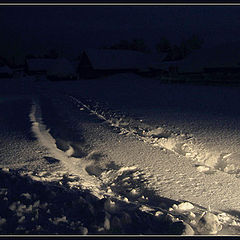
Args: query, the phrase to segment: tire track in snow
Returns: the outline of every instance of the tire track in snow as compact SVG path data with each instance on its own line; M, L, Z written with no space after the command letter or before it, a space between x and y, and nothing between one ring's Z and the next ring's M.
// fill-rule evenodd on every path
M95 176L90 176L85 170L88 163L82 159L70 156L75 152L70 145L69 149L65 152L57 148L56 141L51 135L45 125L42 123L41 110L37 100L35 99L33 102L31 112L29 116L32 123L32 130L36 137L39 141L41 145L45 146L48 150L51 156L59 160L63 167L73 174L78 175L81 179L81 185L85 188L90 190L97 195L101 198L101 188L100 184L98 180Z
M93 109L82 101L72 96L69 96L73 101L76 104L80 104L92 114L96 115L98 118L103 120L111 126L119 129L120 130L120 134L124 134L128 135L130 134L135 135L139 139L147 143L149 143L155 146L158 146L170 151L178 155L183 155L187 153L183 149L183 147L185 143L182 141L186 140L182 137L186 137L186 135L180 135L171 133L160 127L159 128L148 131L149 130L139 128L137 132L137 130L130 127L128 127L128 124L124 124L124 119L109 119L104 116L104 115Z
M99 168L94 159L91 155L98 154L98 151L93 151L89 153L85 156L80 158L75 158L71 156L74 154L74 142L69 142L69 149L65 151L61 151L56 145L56 141L53 136L52 137L48 130L47 137L43 136L44 139L42 141L45 146L45 139L51 139L54 144L50 148L50 152L54 157L58 159L68 167L73 172L81 176L83 182L85 177L89 178L93 177L95 182L96 180L98 184L98 188L94 190L100 193L101 196L107 196L128 202L133 200L136 204L150 201L146 195L154 196L154 198L157 198L152 190L147 187L148 180L146 178L144 173L135 166L123 167L116 165L113 161L106 165L103 169ZM33 104L32 118L36 115L40 118L36 121L34 118L32 123L37 122L42 122L40 104L35 100ZM49 94L48 89L40 87L38 89L40 95L48 98ZM72 160L76 159L78 163L80 159L81 165L77 168L82 168L82 173L76 169L71 165ZM96 115L98 112L91 110L88 106L83 103L81 103L83 107L87 109L92 115ZM56 91L57 100L62 99L63 95L66 97L66 93L61 92L60 96ZM66 104L66 99L64 99L62 103L58 101L57 105ZM105 121L105 118L99 114L98 118ZM45 125L41 123L44 129L43 134L46 129ZM35 115L36 109L40 112ZM164 202L169 202L170 200L165 199ZM56 151L57 149L58 156L56 156ZM71 121L67 123L71 125ZM68 101L70 96L67 96ZM56 130L61 131L61 128ZM172 205L170 204L162 204L165 205ZM161 203L163 198L160 199ZM61 111L61 109L55 108L57 109ZM41 141L41 135L40 138Z
M154 196L155 198L153 190L149 189L146 184L147 182L144 173L135 166L127 167L123 167L115 165L106 167L106 169L100 169L99 174L93 161L89 161L92 151L86 158L81 158L71 157L74 153L74 149L70 144L68 150L64 151L60 150L56 145L56 141L50 133L50 131L42 121L41 110L38 101L34 98L31 112L29 116L32 123L32 130L41 145L42 145L48 149L50 156L60 161L60 163L69 173L80 177L79 185L85 189L91 190L92 193L99 198L107 196L121 200L128 203L131 202L136 204L141 203L149 203L149 196ZM47 177L50 179L62 173L62 171L51 174L54 176ZM43 171L43 179L47 180L46 177L48 174ZM172 204L162 204L169 207ZM170 200L163 199L165 202L169 202ZM158 201L162 202L163 198ZM39 178L34 176L36 180Z
M150 126L143 126L142 122L135 120L135 126L131 126L131 124L123 117L117 117L107 116L103 109L98 110L99 105L97 102L97 107L93 106L82 101L80 99L70 95L68 95L75 105L79 105L88 110L90 114L94 115L105 122L110 126L114 128L119 130L119 134L123 134L127 135L131 134L135 136L140 140L147 143L157 147L161 147L165 151L169 151L177 155L184 156L189 159L195 162L195 166L199 172L212 173L217 170L223 171L230 174L236 174L240 173L240 165L238 169L238 167L230 163L229 158L233 154L219 152L215 152L206 148L205 145L189 134L175 133L161 127L153 128Z

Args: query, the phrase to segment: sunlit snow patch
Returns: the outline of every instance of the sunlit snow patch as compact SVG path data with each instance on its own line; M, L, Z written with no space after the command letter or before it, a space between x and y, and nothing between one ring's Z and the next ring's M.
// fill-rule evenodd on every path
M99 103L92 100L84 101L85 100L80 100L72 96L69 96L75 104L83 106L86 109L92 114L96 115L100 119L107 123L112 127L118 130L119 134L126 135L134 135L140 140L152 145L156 147L160 147L164 149L172 152L178 155L184 156L192 160L200 165L196 164L198 172L213 173L214 169L217 170L223 171L230 174L240 174L240 162L239 160L240 154L236 153L223 153L220 151L214 151L208 148L207 144L200 142L193 135L175 132L172 132L165 128L160 126L155 127L144 124L142 120L135 120L130 118L126 118L124 114L120 115L115 113L110 110L104 110Z
M184 203L180 203L179 205L174 204L172 208L176 211L178 212L182 212L191 211L193 208L194 210L194 207L191 203L187 202L182 202Z
M72 156L74 154L74 150L72 146L69 146L69 149L65 152L67 156Z

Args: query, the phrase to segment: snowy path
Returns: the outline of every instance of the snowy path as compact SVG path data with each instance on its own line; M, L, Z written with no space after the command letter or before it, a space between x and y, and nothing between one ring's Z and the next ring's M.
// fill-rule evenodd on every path
M81 94L81 87L91 83L78 83L70 84L64 83L65 89L61 87L62 83L39 82L31 83L31 87L22 89L27 97L24 101L28 103L15 108L21 110L18 114L18 120L24 120L26 124L24 132L30 131L30 122L32 130L40 146L33 139L27 143L21 143L26 154L14 164L7 162L15 154L10 147L11 156L5 154L1 162L2 166L25 169L35 180L46 181L57 181L59 173L63 175L68 174L68 179L73 178L68 183L70 187L87 189L100 198L109 196L127 203L132 203L142 206L142 211L155 212L159 210L167 212L170 207L181 202L190 202L195 206L193 213L198 214L210 207L213 212L218 213L225 212L232 216L232 221L227 218L221 220L236 226L231 231L225 227L220 233L238 233L238 219L240 208L238 203L240 178L235 177L238 172L226 172L226 166L222 162L230 157L229 152L221 153L206 150L206 146L196 138L197 134L190 134L185 127L179 132L165 126L161 127L154 123L153 111L149 111L148 121L134 118L125 114L106 109L101 103ZM26 146L35 149L32 154L33 158L29 165L23 160L29 158L30 150ZM32 173L33 169L38 169L38 174ZM179 212L170 211L179 216ZM180 214L180 218L184 219L184 214ZM215 164L221 162L217 168ZM9 105L14 106L14 101ZM11 117L6 115L6 120ZM17 147L21 146L16 142ZM31 91L34 86L35 91ZM211 156L217 160L212 160Z
M101 149L102 152L107 155L109 160L114 158L114 162L121 165L135 165L144 170L145 175L149 182L149 186L159 193L159 195L182 201L187 200L191 202L207 208L209 206L216 210L240 209L237 203L239 194L237 187L240 181L235 175L230 175L220 171L208 171L201 171L200 167L196 168L194 162L183 154L179 154L176 150L173 151L162 144L156 144L155 139L140 136L133 132L128 132L128 137L121 134L115 134L110 131L101 131L97 128L93 130L91 127L91 131L94 132L94 137L89 138L97 149Z
M99 183L95 177L89 176L85 169L87 166L87 162L85 162L80 158L71 157L74 152L73 148L69 144L69 150L65 151L60 150L56 145L56 140L49 133L49 129L46 129L45 125L42 123L41 110L39 105L35 99L33 102L32 109L30 114L30 118L32 123L32 130L42 146L46 147L48 150L50 155L60 162L63 166L62 170L66 169L65 170L72 174L77 175L83 179L80 183L82 188L92 190L99 198L100 188Z
M187 201L193 203L198 209L210 207L214 211L219 212L223 211L231 213L239 211L238 198L240 193L237 187L240 181L235 175L213 170L201 171L205 168L196 167L196 162L173 149L169 148L161 143L156 143L153 137L144 135L129 130L128 126L124 120L120 123L104 117L104 112L99 113L81 100L71 96L64 96L52 89L51 96L48 88L42 91L46 97L48 95L52 97L47 99L58 114L56 118L59 122L64 121L69 126L77 132L79 131L84 136L85 142L82 146L82 152L78 149L80 145L72 140L66 139L66 143L59 147L66 150L61 151L61 156L57 155L52 151L54 157L61 160L69 169L72 173L82 176L82 181L93 187L92 190L101 195L109 195L127 201L137 201L153 207L167 208L174 203L171 199L178 201ZM169 135L161 136L162 132L151 132L157 134L159 139L164 141ZM46 126L51 128L54 134L54 125L49 125L43 114L43 121ZM73 163L77 159L79 168ZM46 109L46 104L42 104ZM156 201L158 195L160 198Z
M34 84L33 83L34 78L28 77L27 78L7 79L1 79L0 98L0 167L6 167L14 169L24 169L30 171L41 168L50 170L54 166L49 166L44 157L47 153L45 148L39 145L38 140L33 135L31 131L31 123L29 117L29 112L31 111L32 97L34 93L33 88Z

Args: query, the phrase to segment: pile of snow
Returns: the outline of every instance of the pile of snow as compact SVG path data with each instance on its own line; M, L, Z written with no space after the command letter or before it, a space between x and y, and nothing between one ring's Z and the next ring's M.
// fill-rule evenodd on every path
M220 222L219 221L217 216L210 212L204 212L200 218L197 227L199 232L206 235L207 234L217 234L222 228L222 226Z
M222 230L223 226L223 224L226 224L226 219L227 217L230 224L230 221L232 225L233 221L229 216L226 216L226 213L221 213L217 215L211 212L210 210L208 211L201 212L197 211L191 203L187 202L183 202L179 204L174 204L169 210L173 215L184 216L184 220L185 218L184 224L188 224L187 225L188 232L192 232L196 234L205 235L213 235L217 234Z
M187 202L182 202L184 203L180 203L179 205L174 204L173 207L174 210L180 212L190 211L190 210L194 209L194 207L191 203Z

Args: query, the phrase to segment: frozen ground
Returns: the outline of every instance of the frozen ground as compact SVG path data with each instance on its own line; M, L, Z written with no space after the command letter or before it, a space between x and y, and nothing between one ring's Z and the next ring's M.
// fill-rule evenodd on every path
M240 167L238 146L239 140L239 88L161 84L153 79L144 79L131 74L113 76L109 78L71 82L49 82L42 79L29 78L1 80L0 106L1 110L0 141L1 176L4 180L1 184L1 199L8 210L1 216L0 225L3 233L48 233L101 234L105 233L158 234L239 234L239 220L240 208L238 202L240 192L238 188ZM84 207L88 210L74 214L69 208L76 209ZM17 191L10 183L13 179L21 186ZM54 200L61 211L57 213L53 206ZM51 198L44 198L45 192L54 194ZM33 186L40 182L39 191L33 190ZM59 199L67 199L67 203ZM79 197L84 200L75 201ZM28 208L35 209L32 213Z

